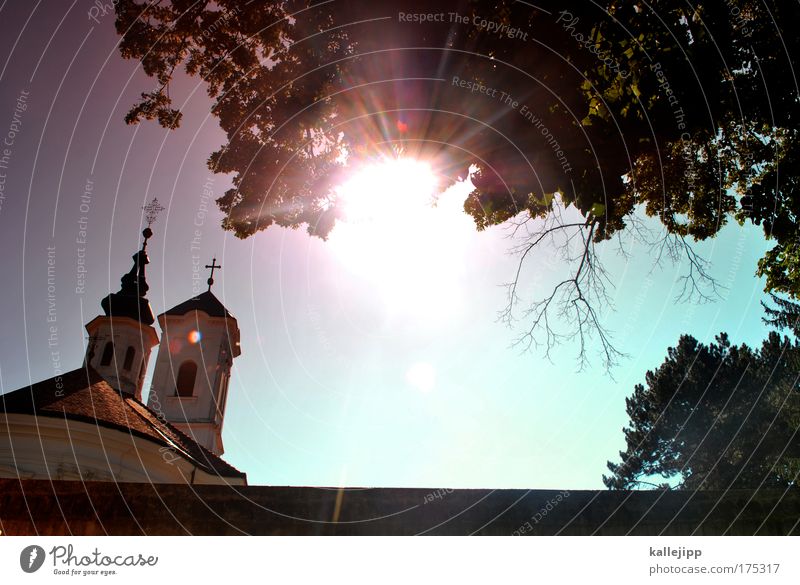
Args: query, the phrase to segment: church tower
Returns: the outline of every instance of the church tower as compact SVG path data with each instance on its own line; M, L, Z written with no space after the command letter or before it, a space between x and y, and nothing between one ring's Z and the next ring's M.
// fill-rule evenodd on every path
M122 277L120 292L110 294L100 302L105 314L95 318L85 326L89 334L89 341L85 361L113 387L141 401L143 381L151 350L158 342L158 335L153 327L154 317L146 295L149 287L146 281L145 268L149 262L146 250L148 240L153 234L150 226L161 207L155 198L152 203L144 207L148 226L142 233L144 240L141 249L133 257L133 268Z
M163 334L157 355L148 405L153 410L184 433L216 455L221 455L224 451L221 437L229 382L233 359L241 354L239 343L240 334L237 322L211 291L214 270L219 267L213 259L207 291L172 308L157 317Z

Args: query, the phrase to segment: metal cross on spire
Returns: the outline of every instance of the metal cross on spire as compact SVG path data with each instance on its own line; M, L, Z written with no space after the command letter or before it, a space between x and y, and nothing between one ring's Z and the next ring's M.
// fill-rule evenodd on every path
M144 217L147 222L148 229L156 219L160 212L166 208L160 204L157 198L154 198L151 202L143 206L142 205L142 209L145 213L144 212Z
M208 287L208 291L210 291L212 286L214 282L213 277L215 269L220 269L223 267L220 265L216 265L216 258L212 258L212 265L207 265L204 267L211 269L210 277L207 281Z
M150 226L156 219L160 212L164 210L164 206L160 205L157 198L154 198L151 202L143 206L142 209L144 212L144 218L147 222L147 227L142 232L144 239L142 250L146 249L148 239L152 237L153 233Z

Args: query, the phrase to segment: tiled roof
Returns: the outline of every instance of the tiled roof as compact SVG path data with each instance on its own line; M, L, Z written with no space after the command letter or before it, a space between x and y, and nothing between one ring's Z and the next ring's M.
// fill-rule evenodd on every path
M115 429L135 435L178 450L186 459L209 473L225 477L246 477L243 473L203 447L169 423L161 419L155 412L132 396L118 392L90 367L82 368L60 375L62 388L57 388L57 376L0 396L0 412L40 416L61 417Z
M163 315L183 315L195 310L204 312L212 317L221 317L234 318L227 310L211 291L207 291L178 305L166 311Z

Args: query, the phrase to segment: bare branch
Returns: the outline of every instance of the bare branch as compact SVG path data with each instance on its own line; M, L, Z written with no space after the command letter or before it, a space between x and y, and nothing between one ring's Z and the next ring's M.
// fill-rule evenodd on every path
M676 296L676 302L684 302L695 301L701 303L713 302L718 299L722 298L720 291L726 289L709 272L710 262L699 255L685 237L675 234L665 233L661 239L651 243L651 250L656 251L653 268L661 267L665 258L669 259L672 263L688 262L688 272L679 279L681 287L679 292Z
M507 303L498 318L510 326L520 320L525 321L525 331L512 343L526 351L540 349L548 360L554 348L566 342L574 342L578 349L578 369L582 372L589 364L589 351L592 339L598 341L598 352L608 375L624 355L616 346L602 316L614 308L608 291L613 285L607 272L595 253L596 219L576 221L557 204L545 218L533 218L523 214L510 223L510 238L520 243L511 247L510 252L519 256L513 280L506 284L508 292ZM647 226L641 216L632 213L626 220L625 237L618 233L618 252L627 259L632 254L625 245L640 244L652 253L654 270L666 262L687 263L687 271L680 279L676 301L711 302L720 297L720 291L725 288L710 275L710 262L699 255L685 238L675 234L659 233ZM529 300L520 298L523 265L540 268L543 274L549 262L558 262L569 269L569 277L555 283L546 296ZM531 262L531 258L538 249L544 262Z
M521 313L521 319L528 321L527 329L513 344L526 350L541 349L547 359L551 359L551 353L555 347L566 341L578 341L578 368L583 371L589 363L588 352L590 340L596 337L600 342L600 351L605 369L609 373L623 355L614 345L609 331L603 324L596 307L612 305L606 289L611 283L605 270L596 258L594 237L597 224L596 220L562 223L560 214L551 214L536 231L528 232L526 242L511 251L520 255L513 281L508 284L508 304L500 314L500 319L509 324L513 323L515 310L521 302L518 293L523 265L535 249L542 249L547 242L551 246L553 255L558 255L564 264L574 267L570 277L557 283L545 297L532 301ZM530 225L521 221L514 227L514 233L518 234L521 227ZM579 243L577 252L572 252L574 245ZM567 327L562 332L560 326Z

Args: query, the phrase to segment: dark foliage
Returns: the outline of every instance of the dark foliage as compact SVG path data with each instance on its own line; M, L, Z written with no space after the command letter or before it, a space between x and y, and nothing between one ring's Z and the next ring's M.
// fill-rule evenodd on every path
M758 349L732 345L725 333L720 334L714 343L703 345L689 335L681 336L677 346L668 350L668 356L659 368L646 374L646 385L637 385L632 396L625 401L631 424L623 429L628 449L620 453L621 463L607 463L612 475L602 477L606 486L612 489L630 489L654 484L662 478L677 487L687 489L776 488L798 485L800 470L800 345L772 332Z

